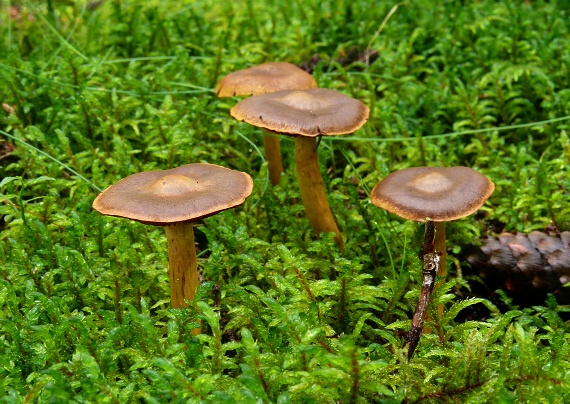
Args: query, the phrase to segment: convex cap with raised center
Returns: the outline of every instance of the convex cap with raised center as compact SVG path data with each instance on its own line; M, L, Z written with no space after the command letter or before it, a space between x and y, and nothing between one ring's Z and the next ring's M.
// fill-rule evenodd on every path
M217 165L198 163L162 171L151 171L134 174L121 180L104 191L96 198L93 204L93 208L105 215L127 218L149 224L163 226L171 223L195 220L241 205L251 193L253 188L253 181L247 173L231 170Z
M360 101L329 89L318 88L314 89L282 91L268 94L258 95L242 100L231 109L230 114L238 120L276 132L284 134L314 137L321 135L339 135L351 133L360 128L367 121L369 114L369 108Z
M380 181L373 189L371 195L371 201L378 206L405 219L424 222L428 218L437 222L451 221L465 217L473 213L482 206L494 191L495 186L487 177L468 167L457 166L459 167L415 167L393 172Z
M316 88L317 84L314 78L308 73L292 64L284 62L274 62L270 63L266 63L234 72L229 74L219 81L216 90L216 94L220 97L226 97L246 95L255 95L269 93L289 89L305 89Z

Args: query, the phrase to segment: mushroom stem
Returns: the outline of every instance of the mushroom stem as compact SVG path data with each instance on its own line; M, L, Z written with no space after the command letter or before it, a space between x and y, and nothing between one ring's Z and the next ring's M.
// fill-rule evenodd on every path
M171 293L171 304L173 308L180 308L189 306L185 300L194 300L196 290L199 285L197 266L197 260L192 222L177 222L165 227L168 244L169 258L169 270ZM201 334L200 328L192 329L192 334Z
M435 250L440 253L439 266L437 276L444 276L445 278L446 272L446 239L445 222L435 222Z
M313 229L319 236L321 232L336 232L335 240L340 249L344 249L343 242L337 225L331 211L325 192L323 180L320 171L317 150L316 138L312 137L297 136L295 139L295 149L297 176L299 183L301 196L307 216Z
M437 276L443 276L445 281L446 271L446 239L445 222L435 222L435 251L441 254L439 258L439 264L437 274ZM439 318L442 318L444 306L440 304L437 308L438 312Z
M282 172L284 171L282 163L282 158L280 144L280 139L274 136L263 135L263 143L265 152L265 156L267 160L268 164L269 178L273 186L275 186L280 183L281 177ZM262 130L267 133L272 133L264 129Z

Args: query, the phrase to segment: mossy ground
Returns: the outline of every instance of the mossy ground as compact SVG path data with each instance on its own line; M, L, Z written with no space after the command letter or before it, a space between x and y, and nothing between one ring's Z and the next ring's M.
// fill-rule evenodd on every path
M151 1L53 2L1 2L0 121L0 398L1 402L276 402L280 403L479 402L570 402L570 335L564 311L552 296L539 307L513 307L505 293L499 308L483 298L459 299L469 285L462 275L464 263L450 257L448 282L437 287L432 307L445 303L444 317L433 316L411 362L401 348L421 286L419 251L422 233L421 225L403 221L371 205L367 195L376 182L393 170L420 165L473 167L494 180L497 189L480 214L452 223L447 230L452 256L495 228L525 232L550 226L569 231L570 9L568 1L446 2L383 3L363 1L286 2L282 1L193 2ZM232 71L267 61L309 62L316 61L313 74L320 86L334 89L366 102L371 111L369 122L354 135L320 142L321 166L331 206L347 242L342 253L329 235L317 240L304 216L294 172L293 142L283 139L285 171L281 185L270 187L260 146L261 131L230 119L228 112L238 99L218 99L213 92L218 79ZM132 173L173 167L194 162L209 162L252 174L255 192L242 207L205 219L196 229L203 279L195 304L187 309L170 309L166 243L163 229L98 214L90 206L99 191ZM486 307L484 313L471 320L462 314L469 307ZM377 50L377 58L351 58L353 46L361 56ZM201 319L204 335L191 335L196 319Z

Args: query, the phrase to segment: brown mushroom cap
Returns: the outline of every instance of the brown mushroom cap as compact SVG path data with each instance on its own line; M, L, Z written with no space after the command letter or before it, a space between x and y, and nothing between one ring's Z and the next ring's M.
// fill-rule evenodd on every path
M93 208L105 215L122 217L153 225L162 226L177 222L196 220L242 204L251 193L253 188L253 181L248 174L215 165L198 163L162 171L151 171L134 174L121 180L104 191L93 201Z
M373 189L371 195L371 200L374 204L408 220L424 222L428 218L437 222L456 220L471 214L481 207L494 191L495 186L487 177L470 168L458 166L460 167L413 167L391 173L379 182Z
M321 135L339 135L351 133L360 128L367 121L369 114L369 108L360 101L330 89L319 88L304 90L291 90L253 96L242 100L231 109L230 114L238 120L243 121L255 126L284 134L314 137Z
M303 89L316 88L317 84L314 78L308 73L292 64L284 62L276 62L272 63L266 63L231 73L220 80L216 89L216 94L220 97L226 97L246 95L256 95L291 89Z

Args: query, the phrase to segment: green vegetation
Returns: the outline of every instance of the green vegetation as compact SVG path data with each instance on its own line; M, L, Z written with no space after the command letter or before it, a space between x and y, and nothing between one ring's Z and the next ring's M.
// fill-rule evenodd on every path
M317 403L446 402L570 402L570 337L567 306L558 304L552 295L540 306L515 308L502 291L499 305L482 296L460 299L469 286L460 260L448 258L448 281L435 290L430 309L444 303L445 314L426 323L434 331L423 336L410 362L402 347L421 285L420 245L423 230L420 224L404 221L373 206L366 195L376 182L393 170L419 165L467 165L493 179L497 189L484 208L485 212L450 224L448 234L454 257L493 227L526 232L551 226L570 231L570 3L566 1L422 1L394 3L364 1L133 1L6 1L0 2L0 104L0 243L0 402L132 402ZM267 61L306 62L318 51L320 58L313 74L320 86L335 89L363 101L372 110L368 123L353 136L321 140L319 154L330 203L346 241L343 253L336 247L332 233L316 240L303 211L294 170L293 141L283 138L285 175L279 187L269 186L259 130L229 118L235 99L218 99L213 91L219 78L232 71ZM135 172L175 167L192 162L207 162L250 173L255 189L243 207L205 219L195 230L203 281L190 308L170 309L166 243L163 229L99 215L90 206L99 191ZM352 47L378 51L378 58L341 63ZM204 335L191 335L200 318Z

